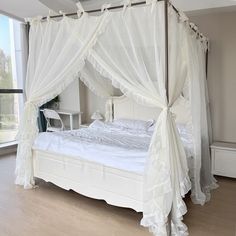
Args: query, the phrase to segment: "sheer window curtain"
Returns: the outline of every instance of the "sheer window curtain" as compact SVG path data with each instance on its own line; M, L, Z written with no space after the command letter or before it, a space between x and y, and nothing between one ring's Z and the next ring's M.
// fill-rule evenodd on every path
M163 2L152 1L152 5L134 8L127 8L122 12L116 12L112 13L112 18L106 30L90 53L88 59L91 63L103 76L111 79L114 86L121 89L124 94L142 104L164 109L158 118L157 125L149 149L149 157L147 161L144 191L144 205L143 218L141 224L147 227L157 236L168 235L167 224L169 213L172 212L171 217L172 232L176 235L183 235L187 232L187 228L182 222L182 215L186 213L186 207L182 199L186 192L190 190L191 186L188 174L186 155L175 125L175 119L171 111L171 107L179 97L182 91L186 76L186 63L181 64L186 54L185 50L180 50L183 45L181 34L184 29L183 25L179 24L176 14L171 13L172 20L173 34L175 45L170 45L171 68L170 83L170 100L168 104L167 100L165 86L165 41L164 6ZM177 56L179 64L175 64Z
M90 49L96 42L98 35L103 32L108 20L109 12L100 17L89 17L86 13L79 19L72 19L64 16L63 19L57 22L51 19L43 22L39 19L33 19L31 22L29 42L29 54L27 75L25 88L26 92L26 102L24 108L24 113L21 122L18 136L19 140L16 163L16 184L22 185L26 188L30 188L34 185L32 159L32 149L33 142L38 132L37 127L37 115L38 107L50 100L57 95L78 76L78 71L80 71L84 65L84 61Z

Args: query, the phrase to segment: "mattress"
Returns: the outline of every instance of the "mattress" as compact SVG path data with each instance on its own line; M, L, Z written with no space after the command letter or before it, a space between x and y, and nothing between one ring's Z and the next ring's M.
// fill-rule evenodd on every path
M152 135L152 132L149 132L132 129L123 128L110 123L99 123L99 125L91 125L87 128L70 131L50 132L40 133L36 139L32 149L37 150L46 151L48 152L68 156L81 158L88 161L97 163L105 166L140 174L144 174L145 162L148 155L148 150ZM188 157L192 156L192 148L191 135L186 128L180 127L180 134Z

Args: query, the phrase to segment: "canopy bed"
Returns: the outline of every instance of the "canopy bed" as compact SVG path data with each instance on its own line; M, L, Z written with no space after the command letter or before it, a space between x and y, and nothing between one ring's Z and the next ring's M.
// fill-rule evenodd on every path
M106 123L96 121L87 128L78 130L52 133L41 133L35 140L33 147L34 176L55 184L67 190L71 189L86 196L104 200L108 203L112 205L131 208L138 212L143 212L143 178L145 166L145 160L148 155L148 146L153 133L154 125L150 125L150 132L146 132L140 128L128 129L124 129L116 122L125 118L133 121L138 120L150 122L154 120L161 111L155 108L141 106L125 96L111 98L113 110L112 117L108 120L114 120L114 122ZM187 158L191 158L193 150L191 139L191 135L185 127L180 126L187 156Z
M26 85L26 104L20 126L16 166L16 184L22 185L26 188L33 188L35 176L56 184L65 189L72 189L87 196L105 200L110 204L132 208L143 213L141 224L157 235L188 235L187 228L182 222L183 216L187 211L183 198L190 189L193 202L203 205L210 197L210 190L216 186L210 167L209 141L207 111L207 94L205 66L205 54L207 50L208 41L188 19L184 14L178 11L167 1L149 0L133 8L131 1L125 1L121 11L111 11L112 7L104 5L100 16L89 16L78 3L78 19L69 18L64 14L61 20L57 21L48 16L45 20L41 17L30 19L29 55ZM107 98L107 119L110 123L95 124L91 127L70 133L62 132L38 135L36 121L38 107L59 94L70 83L78 77L93 91L99 95ZM117 122L124 118L145 120L137 122L139 128L145 126L141 132L135 132L129 127L117 128ZM121 90L125 96L121 99L113 98L108 87L103 83L104 79L112 81L113 85ZM176 123L187 125L191 131L187 133L176 127ZM186 147L184 140L186 133L191 141L191 148ZM146 131L151 120L156 120L152 132ZM83 152L77 153L74 149L75 139ZM52 144L42 141L53 140L54 144L66 144L52 146L51 149L46 149ZM107 152L98 155L101 145ZM114 162L105 157L109 152ZM131 127L137 121L127 122ZM118 161L112 156L119 153ZM109 141L108 136L114 138ZM91 147L84 146L84 142Z

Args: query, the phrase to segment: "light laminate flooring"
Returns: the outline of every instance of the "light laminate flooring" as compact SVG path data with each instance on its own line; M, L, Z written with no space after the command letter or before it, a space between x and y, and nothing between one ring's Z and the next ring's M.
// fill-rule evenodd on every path
M85 197L71 191L66 191L49 183L42 181L38 182L39 188L31 190L25 190L21 187L15 186L14 181L15 155L8 155L6 156L0 156L0 236L146 236L151 235L148 231L139 225L142 215L132 210L110 206L103 201L96 200ZM218 178L220 187L212 192L212 200L204 206L194 205L187 196L186 201L188 208L188 213L184 216L184 221L189 228L190 236L236 236L236 179L222 178Z

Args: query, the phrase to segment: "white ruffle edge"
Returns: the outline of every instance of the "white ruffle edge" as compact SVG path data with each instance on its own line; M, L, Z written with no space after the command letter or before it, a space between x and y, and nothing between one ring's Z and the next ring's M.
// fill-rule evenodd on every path
M87 45L85 49L83 50L84 54L78 59L76 65L67 75L63 83L58 86L51 94L41 98L40 101L29 100L25 103L24 112L20 124L19 128L18 137L19 141L17 151L16 165L15 172L16 175L15 184L24 186L25 189L29 189L33 188L35 184L33 172L32 147L34 141L38 133L37 122L38 107L44 104L52 99L62 92L66 87L76 79L78 79L78 72L81 71L85 64L85 60L88 56L90 50L96 43L98 38L105 30L108 23L110 19L110 12L105 12L102 17L91 41Z
M115 80L115 78L109 73L94 59L93 54L93 49L91 49L89 54L88 55L87 60L93 65L94 69L100 73L103 77L108 78L111 80L113 87L120 89L123 94L127 97L134 99L138 103L145 106L150 106L150 101L146 98L140 95L130 91L129 89L123 86ZM92 86L89 85L89 89L91 87L92 89Z
M172 236L185 236L189 235L187 226L182 222L183 218L183 217L187 212L187 208L185 203L182 198L183 197L188 193L191 188L191 183L189 180L188 176L180 183L181 189L181 197L180 195L175 199L174 200L171 213L170 213L169 217L162 214L161 215L161 211L155 212L155 214L143 216L142 220L141 221L141 225L148 228L150 232L154 234L156 236L165 236L170 235L170 231ZM166 192L165 195L167 196L172 193L170 192Z

